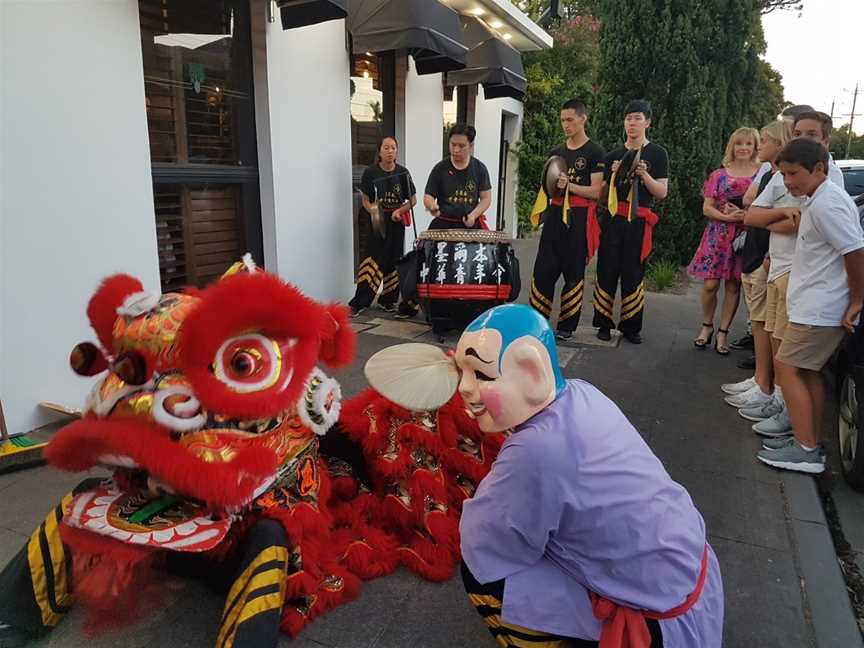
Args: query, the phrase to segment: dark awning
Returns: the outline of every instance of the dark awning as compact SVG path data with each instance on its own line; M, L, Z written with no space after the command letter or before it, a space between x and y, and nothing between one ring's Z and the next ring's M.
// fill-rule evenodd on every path
M465 69L447 73L447 85L460 85L483 84L484 94L487 99L509 97L522 101L527 87L527 83L520 53L490 32L475 18L463 17L464 41L470 46Z
M281 20L283 29L287 29L311 25L331 20L345 18L348 12L347 7L348 0L278 0L278 5L281 11Z
M374 52L407 49L414 59L418 74L430 74L465 68L467 49L462 40L462 27L457 13L437 0L349 0L348 28L352 36L353 53Z

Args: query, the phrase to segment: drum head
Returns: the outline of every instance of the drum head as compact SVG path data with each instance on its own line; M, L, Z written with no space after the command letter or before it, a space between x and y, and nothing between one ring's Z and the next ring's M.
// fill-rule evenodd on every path
M549 198L557 198L563 196L566 191L563 189L559 189L557 185L559 176L563 173L567 174L567 161L561 156L556 155L549 158L545 163L542 175L543 186L546 193Z

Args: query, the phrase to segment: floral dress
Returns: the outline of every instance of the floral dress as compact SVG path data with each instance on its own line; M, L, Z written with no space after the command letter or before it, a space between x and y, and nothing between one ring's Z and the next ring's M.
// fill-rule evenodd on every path
M742 257L733 250L733 241L744 228L742 223L725 222L709 219L698 248L688 267L688 273L695 278L708 279L739 280L741 276ZM715 207L722 212L728 203L734 203L740 206L740 201L752 182L753 176L741 177L731 176L724 167L713 171L703 186L703 197L715 199Z

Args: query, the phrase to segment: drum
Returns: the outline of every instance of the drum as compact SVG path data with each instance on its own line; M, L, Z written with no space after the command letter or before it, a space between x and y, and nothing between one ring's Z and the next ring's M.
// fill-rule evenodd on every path
M519 266L509 238L501 231L454 229L450 230L430 230L419 234L417 245L417 294L428 319L438 333L454 328L462 328L484 311L494 306L516 300L520 290Z

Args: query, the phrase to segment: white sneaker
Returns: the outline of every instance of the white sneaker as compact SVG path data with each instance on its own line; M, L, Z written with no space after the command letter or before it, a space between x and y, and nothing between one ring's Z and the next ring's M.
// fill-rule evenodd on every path
M737 383L721 384L721 390L727 394L733 395L745 392L753 388L756 384L755 377L751 377L743 381Z
M784 409L784 405L776 397L776 391L774 396L771 400L760 406L756 407L739 409L739 415L743 418L754 422L758 422L769 419L779 413Z
M727 404L738 409L760 407L772 401L774 397L770 394L765 394L758 385L754 385L750 390L737 394L728 396L724 399Z

